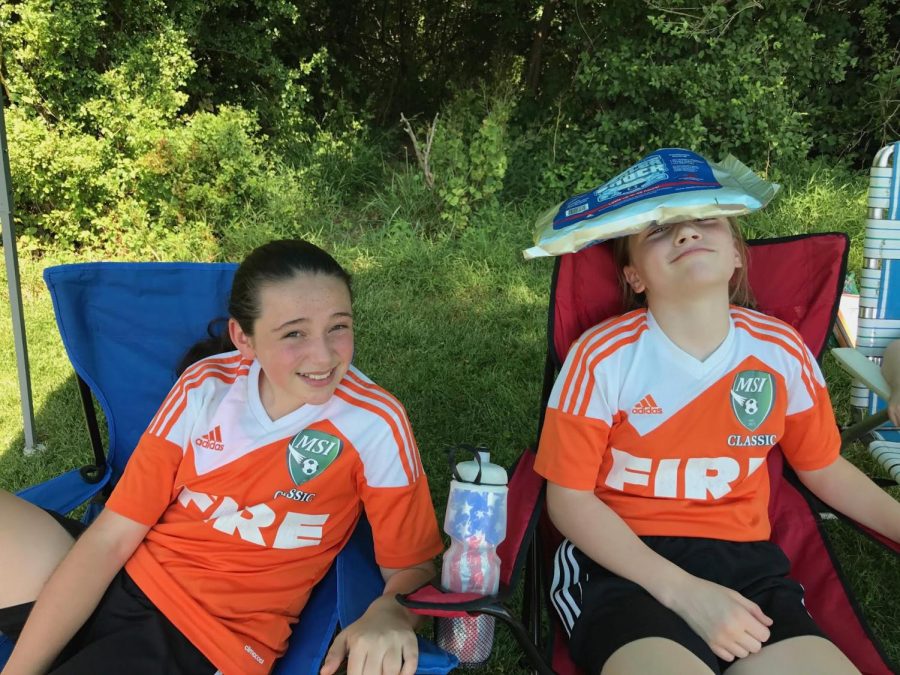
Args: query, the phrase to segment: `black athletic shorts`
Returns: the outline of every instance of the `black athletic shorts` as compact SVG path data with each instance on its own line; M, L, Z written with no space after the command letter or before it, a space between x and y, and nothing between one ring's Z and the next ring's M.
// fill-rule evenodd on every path
M595 563L566 540L557 552L552 593L553 603L570 634L570 650L574 661L589 673L596 675L614 652L628 643L647 637L667 638L682 645L697 656L715 673L722 673L733 663L718 659L703 639L677 614L660 603L639 585L617 576ZM773 620L767 645L798 636L824 636L804 606L802 585L787 577L791 565L781 549L771 542L731 542L711 539L678 537L641 537L649 547L691 574L733 589L759 605L765 614Z
M48 509L44 509L46 513L55 519L73 538L77 539L84 531L87 527L86 524L78 520L64 516L54 511Z
M163 673L177 675L213 675L219 671L206 658L153 604L123 569L114 578L92 615L64 649L51 668L52 675L157 675ZM13 639L17 638L34 604L28 603L7 608L0 609L0 631ZM82 524L50 512L64 528L76 537L85 528Z

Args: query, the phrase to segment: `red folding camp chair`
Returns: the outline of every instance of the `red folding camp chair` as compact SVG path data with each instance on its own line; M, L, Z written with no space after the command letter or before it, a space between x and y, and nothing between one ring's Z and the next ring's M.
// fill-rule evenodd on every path
M510 483L508 538L500 551L503 580L500 595L486 599L470 594L448 594L429 586L406 598L405 603L419 613L445 617L489 613L507 622L537 672L573 675L580 672L569 658L565 634L552 611L553 636L542 640L540 607L548 592L547 570L552 570L552 557L561 538L542 510L543 480L533 472L534 450L528 449L517 462ZM773 477L769 508L773 538L792 561L792 575L806 588L806 605L818 624L865 675L888 675L895 671L869 629L845 585L820 525L819 502L799 483L777 449L769 456L769 474ZM821 355L835 318L844 279L849 242L845 234L817 234L750 242L748 272L759 310L789 323L799 331L814 354ZM552 384L570 346L585 330L622 311L621 296L610 245L598 245L558 258L552 281L548 331L548 354L541 411L545 409ZM522 564L526 563L526 588L522 623L514 619L505 605ZM900 556L900 545L878 539L887 548ZM536 537L531 531L538 522Z

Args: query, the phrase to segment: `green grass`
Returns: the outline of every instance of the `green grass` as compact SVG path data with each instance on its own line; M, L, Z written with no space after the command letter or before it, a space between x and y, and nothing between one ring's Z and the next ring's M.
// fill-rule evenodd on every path
M491 209L472 218L472 227L455 237L441 236L434 209L415 177L406 172L353 207L336 205L309 214L299 227L257 222L250 213L242 223L225 225L222 240L201 249L173 240L152 255L153 259L238 258L249 248L273 236L304 235L328 247L353 272L357 322L357 365L400 398L409 410L438 513L443 515L449 481L444 447L459 442L486 443L500 462L508 465L535 437L546 340L546 316L552 260L523 261L520 251L529 245L534 205ZM91 459L74 381L55 328L50 302L41 280L41 270L48 265L77 258L71 254L55 253L20 261L33 382L38 436L47 449L29 458L22 455L23 440L11 334L0 330L0 487L15 490ZM750 237L827 230L848 231L854 244L851 269L862 261L859 247L864 218L864 180L839 171L816 167L789 175L784 192L766 212L748 220ZM900 663L900 608L889 600L900 590L900 565L877 549L865 548L838 525L834 544L875 630L894 659ZM488 673L522 673L518 650L502 627ZM848 380L827 359L825 367L839 417L847 417ZM10 326L5 277L0 295L0 325ZM118 257L150 260L149 252L134 249ZM853 458L866 464L864 453L855 448Z

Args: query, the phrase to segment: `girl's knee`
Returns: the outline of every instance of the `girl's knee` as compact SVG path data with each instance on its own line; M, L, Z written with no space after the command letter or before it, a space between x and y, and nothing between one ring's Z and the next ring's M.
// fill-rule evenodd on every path
M3 577L0 581L0 608L33 601L53 571L72 546L74 540L54 518L43 510L5 491L0 491L0 567L3 571Z
M807 672L823 675L859 675L859 672L848 658L830 641L822 637L808 635L786 639L771 645L764 646L759 652L739 661L728 670L728 675L791 675Z
M633 641L622 646L613 653L603 666L600 675L632 675L636 673L651 675L711 675L713 672L706 663L686 647L668 638L650 637Z

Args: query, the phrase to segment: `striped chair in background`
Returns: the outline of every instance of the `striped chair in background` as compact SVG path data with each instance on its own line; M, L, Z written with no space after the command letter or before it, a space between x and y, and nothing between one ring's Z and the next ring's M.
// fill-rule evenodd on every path
M900 141L882 148L877 154L871 169L867 200L868 211L866 225L863 268L860 275L860 290L857 350L878 366L885 348L893 340L900 339ZM896 482L900 482L900 429L887 424L878 427L871 432L874 439L868 446L870 452ZM865 414L874 415L885 408L885 400L864 383L870 378L855 381L851 396L852 404ZM873 417L871 424L885 418Z

